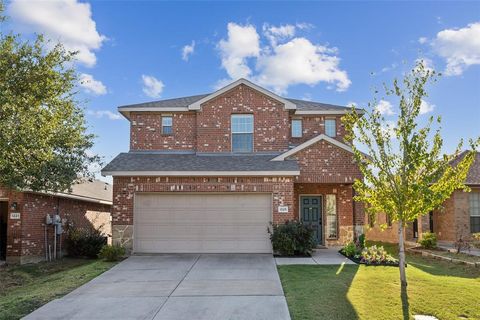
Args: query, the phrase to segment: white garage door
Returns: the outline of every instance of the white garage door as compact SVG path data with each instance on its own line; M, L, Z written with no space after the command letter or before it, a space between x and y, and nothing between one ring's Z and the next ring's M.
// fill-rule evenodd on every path
M134 223L134 251L140 253L270 253L272 249L267 230L272 215L271 202L272 204L271 194L163 194L135 194Z

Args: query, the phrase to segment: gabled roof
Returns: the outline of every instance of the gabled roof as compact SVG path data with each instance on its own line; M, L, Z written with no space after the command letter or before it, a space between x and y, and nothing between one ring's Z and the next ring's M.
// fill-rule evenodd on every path
M46 191L34 192L27 190L25 192L41 194L84 201L97 203L111 205L113 198L113 192L112 185L106 182L100 180L92 179L83 179L71 185L71 190L66 191L62 192L50 192Z
M285 105L285 109L290 110L296 110L296 105L292 102L277 95L276 94L245 79L241 78L207 96L204 97L199 100L192 103L188 105L188 110L200 110L203 103L208 101L236 87L237 86L242 84L252 88L260 92L265 95L270 97L284 104Z
M245 79L240 79L213 93L190 96L156 101L122 106L118 108L119 112L128 118L131 111L146 111L171 112L199 110L201 104L227 91L240 84L244 84L257 90L285 104L286 109L295 110L295 114L303 115L314 114L321 114L325 115L332 114L344 114L351 110L349 107L297 99L284 98L277 95Z
M475 159L470 168L465 181L464 183L467 185L480 185L480 152L476 152L475 157ZM461 160L465 157L468 151L466 150L459 154L451 163L454 166L458 165Z
M322 140L324 140L328 142L349 152L353 153L353 151L351 147L343 143L324 134L321 134L295 147L284 153L283 153L272 159L272 161L283 161L287 159L289 157L304 149L305 149L318 142Z
M240 155L232 154L196 154L174 153L150 152L129 152L120 154L109 163L102 171L102 175L123 176L287 176L300 174L298 164L294 161L274 162L270 160L276 155L254 154L244 154Z

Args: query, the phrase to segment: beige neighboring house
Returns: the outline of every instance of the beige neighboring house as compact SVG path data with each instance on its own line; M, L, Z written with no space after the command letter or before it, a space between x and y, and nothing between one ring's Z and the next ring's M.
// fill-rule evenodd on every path
M451 244L460 239L471 239L472 233L480 232L480 153L477 151L474 163L470 168L466 179L465 184L470 187L471 192L466 192L459 190L455 191L449 199L445 201L441 210L436 210L422 217L419 220L409 224L405 231L405 240L411 242L416 242L424 232L434 232L437 236L438 241L442 243ZM367 239L372 240L390 242L398 242L398 225L395 223L390 223L385 215L379 215L375 224L368 227L366 233ZM467 151L463 151L452 163L454 165L458 164L460 160L464 157ZM379 226L386 223L387 227L383 232Z

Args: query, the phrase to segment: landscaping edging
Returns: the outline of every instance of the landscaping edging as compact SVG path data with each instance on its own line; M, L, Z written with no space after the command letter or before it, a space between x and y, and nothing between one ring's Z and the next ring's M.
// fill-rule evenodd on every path
M451 258L429 252L428 251L420 250L417 248L407 248L406 250L412 253L416 254L420 254L425 257L431 257L435 259L447 261L458 264L463 264L475 267L479 267L480 269L480 262L476 262L464 261L465 260Z
M361 259L357 259L354 257L350 257L346 255L342 252L342 250L337 251L343 256L347 258L357 264L362 264L368 266L387 266L398 267L399 265L399 263L398 262L394 263L389 262L385 262L378 264L374 264L362 262ZM407 264L404 265L407 267Z

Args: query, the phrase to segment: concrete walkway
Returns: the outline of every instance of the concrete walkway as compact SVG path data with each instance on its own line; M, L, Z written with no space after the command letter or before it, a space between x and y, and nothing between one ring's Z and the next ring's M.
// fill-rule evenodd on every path
M318 249L314 250L311 257L277 257L275 258L277 265L328 265L351 264L356 264L350 260L339 253L340 247L329 247L331 248Z
M291 319L273 257L269 254L204 254L200 255L188 254L149 256L133 256L96 278L62 298L53 301L33 312L23 319L132 319L179 320L186 319L205 320L242 319L286 320Z
M453 252L457 252L456 251L454 244L448 243L438 242L437 245L438 247L449 251L453 250ZM461 252L463 253L480 257L480 249L476 248L472 246L470 250L465 250Z

